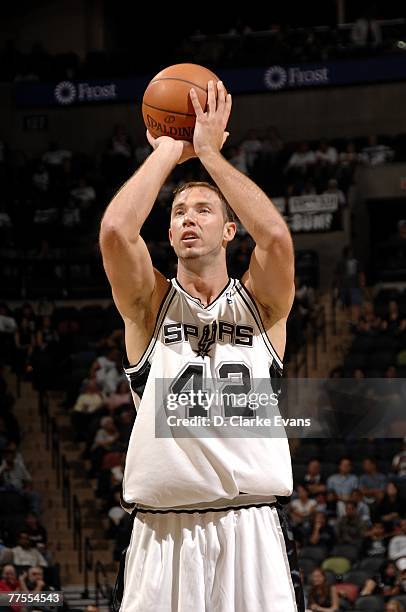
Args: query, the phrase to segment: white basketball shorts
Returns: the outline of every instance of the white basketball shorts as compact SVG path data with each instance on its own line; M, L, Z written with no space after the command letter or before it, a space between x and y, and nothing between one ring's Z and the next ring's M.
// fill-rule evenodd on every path
M304 610L303 595L292 534L283 508L277 502L259 505L237 506L225 509L145 511L138 509L134 512L134 520L129 548L123 553L118 584L119 597L114 606L121 612L300 612Z

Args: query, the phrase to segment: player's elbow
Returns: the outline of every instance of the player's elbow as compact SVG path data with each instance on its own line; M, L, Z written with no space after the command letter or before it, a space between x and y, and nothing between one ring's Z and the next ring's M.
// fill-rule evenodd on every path
M285 268L292 268L292 273L294 266L294 254L292 238L288 229L281 226L272 229L264 240L264 248L273 261L282 261Z
M108 249L119 247L130 242L136 241L139 236L139 232L135 231L133 227L131 228L132 232L130 236L128 233L128 228L127 228L118 222L108 219L104 219L101 224L100 228L99 239L100 247L102 251Z

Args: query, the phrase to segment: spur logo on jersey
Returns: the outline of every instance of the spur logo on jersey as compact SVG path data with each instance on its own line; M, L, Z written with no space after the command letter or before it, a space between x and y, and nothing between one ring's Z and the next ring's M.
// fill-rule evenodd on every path
M254 327L247 325L237 325L229 322L221 321L215 321L211 323L201 326L179 322L167 324L163 326L164 344L169 345L184 342L191 342L196 354L203 357L210 354L210 350L216 342L228 343L234 346L239 346L252 347L253 343Z

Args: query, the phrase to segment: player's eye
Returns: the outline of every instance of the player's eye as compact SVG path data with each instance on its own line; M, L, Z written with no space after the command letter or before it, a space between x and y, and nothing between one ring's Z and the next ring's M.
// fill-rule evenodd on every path
M206 213L210 212L210 209L206 208L202 208L201 210L200 208L200 212Z
M177 209L174 214L174 216L179 216L183 214L183 210L181 209Z

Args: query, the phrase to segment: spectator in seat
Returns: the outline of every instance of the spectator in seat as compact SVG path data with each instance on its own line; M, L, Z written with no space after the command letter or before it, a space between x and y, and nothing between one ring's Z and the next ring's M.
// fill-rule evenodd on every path
M70 194L73 199L79 203L82 210L86 210L92 206L96 198L96 193L94 187L90 185L85 177L80 177L78 186L71 190Z
M377 518L383 522L390 528L392 527L392 523L398 519L402 510L402 502L400 499L398 488L394 482L391 481L386 484L384 495L382 499L380 499L374 509L374 513Z
M364 536L366 536L364 539L361 551L361 557L385 557L387 550L387 538L385 532L384 526L382 522L375 522L369 530L365 532Z
M319 187L324 186L328 180L334 176L335 171L338 160L338 153L335 147L331 146L324 140L322 140L319 145L315 153L316 162L315 173Z
M100 470L102 460L105 453L120 450L118 445L119 433L112 417L110 416L106 416L101 419L100 424L101 426L96 433L93 444L91 448L91 457L92 467L90 473L91 477L96 475Z
M21 591L24 592L38 593L44 591L49 591L50 587L45 583L44 579L44 575L42 567L38 566L33 566L28 569L28 571L22 573L20 579Z
M247 134L245 139L241 142L240 148L245 156L247 170L250 174L253 169L259 155L262 149L262 143L257 134L255 130L251 129Z
M394 151L388 145L379 144L376 135L371 135L368 139L368 145L362 149L361 153L360 158L365 165L374 166L382 165L392 161L394 155Z
M66 230L70 230L80 226L81 222L81 211L77 203L74 199L70 199L65 206L62 211L62 225Z
M316 512L313 517L312 521L312 525L310 535L306 541L306 545L323 546L328 550L334 545L335 541L335 535L333 527L327 523L326 513L322 512Z
M310 498L307 489L302 485L297 485L297 498L290 503L290 514L292 519L292 523L296 526L300 526L306 528L310 525L310 520L316 509L316 500Z
M388 557L396 562L400 559L406 559L406 519L403 519L395 525L395 535L390 539L388 547Z
M0 586L0 593L9 593L21 590L20 589L20 583L18 579L15 567L11 564L4 565L1 573ZM20 605L12 605L7 608L2 608L0 609L12 610L16 612L22 609Z
M49 189L50 180L50 176L47 168L45 164L39 161L32 175L32 183L36 190L41 194L47 193Z
M354 489L350 495L350 501L354 502L356 506L356 510L358 515L366 526L371 527L371 512L370 507L364 500L364 495L360 489ZM339 518L345 514L345 505L342 501L337 504L337 512Z
M108 409L110 414L113 415L117 411L123 406L130 405L132 404L131 393L129 387L128 381L121 380L117 385L116 391L110 394L106 400L106 405Z
M297 306L301 312L304 327L310 319L315 302L315 293L313 288L309 286L303 281L301 277L297 276L295 278L295 299Z
M381 318L375 314L374 305L372 301L364 301L359 318L358 324L355 328L355 333L361 334L367 336L373 336L381 333L381 329L382 323Z
M311 585L308 596L308 608L313 612L338 612L339 608L339 597L335 585L328 586L325 572L321 568L317 568L312 571L310 580Z
M381 567L378 575L373 578L367 579L360 593L360 596L377 595L382 595L386 601L390 598L399 594L400 590L398 583L397 569L395 565L392 561L385 561Z
M353 142L349 142L346 146L345 151L340 152L339 157L339 165L337 171L337 178L344 191L347 191L350 186L353 182L354 171L358 164L360 160L360 155L356 150L355 146Z
M379 23L372 17L371 11L368 11L357 19L353 25L351 31L351 41L355 46L360 48L370 46L379 46L382 42L382 35Z
M394 300L390 300L388 304L388 314L382 321L381 327L385 331L395 336L399 330L401 324L402 318L400 315L399 310L398 303Z
M100 389L99 383L97 382L95 378L91 378L86 382L83 390L78 397L76 402L73 408L74 412L85 414L93 414L99 410L104 404L104 397Z
M13 563L18 566L36 566L47 567L48 565L47 561L39 551L36 546L33 546L27 532L21 531L18 537L18 545L12 549L13 555Z
M363 469L364 473L360 476L359 483L361 491L365 497L365 501L370 504L383 497L387 481L387 477L383 474L378 472L376 462L373 458L366 458L363 462Z
M363 302L362 292L360 286L360 274L362 270L360 262L354 256L352 247L349 245L343 248L341 257L337 264L335 271L335 278L334 282L338 292L339 297L344 308L347 309L348 316L354 323L359 320L361 306Z
M321 473L321 465L319 459L311 459L308 464L306 473L304 477L304 484L308 491L311 497L313 497L320 493L326 492L326 486L323 480Z
M118 370L121 367L120 362L120 354L118 350L114 348L111 348L102 355L97 358L91 366L90 375L91 379L94 375L97 381L100 385L102 391L106 394L114 393L117 387L117 385L121 377Z
M396 599L391 599L385 603L385 612L405 612L405 608L404 607L400 601Z
M399 572L398 582L400 590L400 594L405 595L406 595L406 558L402 558L396 562L396 565L400 573Z
M343 544L350 544L357 540L361 539L366 526L364 522L358 514L355 502L349 500L345 505L345 515L338 519L336 526L337 538L338 543Z
M3 451L3 461L0 466L0 490L15 490L29 501L32 511L38 514L40 513L40 497L38 493L32 489L32 478L26 467L22 460L17 456L15 444L9 444L7 448Z
M300 143L295 152L291 156L288 162L286 169L287 173L300 174L298 175L306 176L309 169L314 167L316 160L316 156L314 151L310 150L309 145L305 142Z
M42 161L49 167L54 168L61 168L63 163L65 159L71 158L71 152L67 150L62 149L56 141L52 141L49 145L49 149L44 153L42 157Z
M347 201L344 192L340 189L339 189L337 180L335 178L331 178L328 182L327 187L323 193L324 194L331 194L337 196L338 206L340 209L346 206Z
M338 501L345 501L349 500L352 491L358 487L358 477L354 474L351 473L352 465L350 459L346 458L342 458L339 463L338 472L330 476L327 481L327 489L335 493Z
M15 334L16 358L16 369L18 374L21 374L25 372L35 346L35 334L31 327L29 319L25 317L23 317Z
M401 451L394 456L392 460L392 468L396 476L401 480L406 479L406 438L403 439L402 447Z
M117 427L119 434L119 442L123 449L123 450L127 449L134 422L135 416L134 410L123 410L120 414L118 418L118 422Z
M31 512L27 514L25 518L24 531L27 532L30 541L32 545L37 547L37 548L46 560L49 565L53 565L53 561L49 552L47 549L47 532L44 526L40 522L36 514Z

